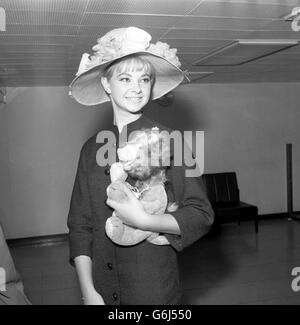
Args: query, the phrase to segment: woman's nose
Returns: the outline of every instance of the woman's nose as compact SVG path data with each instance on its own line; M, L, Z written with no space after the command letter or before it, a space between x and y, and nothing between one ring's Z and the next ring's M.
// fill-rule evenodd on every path
M135 82L133 82L132 87L132 88L135 92L140 93L141 91L140 83L137 81Z

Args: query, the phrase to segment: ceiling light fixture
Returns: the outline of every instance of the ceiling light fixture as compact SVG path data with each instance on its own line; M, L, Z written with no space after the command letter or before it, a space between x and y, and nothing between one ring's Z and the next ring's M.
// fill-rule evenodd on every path
M255 40L248 40L236 40L228 44L209 53L203 57L193 63L193 65L198 66L233 66L243 64L267 56L294 46L298 45L298 41L290 40L263 40L259 39Z

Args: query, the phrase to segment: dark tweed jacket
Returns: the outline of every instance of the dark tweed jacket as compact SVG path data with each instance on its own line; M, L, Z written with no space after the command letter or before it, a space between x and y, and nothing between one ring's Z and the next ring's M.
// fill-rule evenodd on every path
M177 252L190 245L208 232L214 217L212 209L203 190L201 178L185 177L185 167L170 166L167 171L168 182L167 187L167 193L170 200L179 202L180 206L177 211L171 213L177 221L182 235L167 235L171 245L165 246L159 246L151 244L146 241L132 247L122 247L115 244L106 236L104 227L107 218L111 216L112 210L106 204L106 188L110 184L109 167L100 167L96 161L96 153L103 144L96 142L97 134L86 142L81 151L77 173L73 190L68 218L70 246L70 257L71 263L76 256L83 255L91 256L93 263L93 277L95 288L102 296L106 304L110 305L129 304L158 304L163 305L180 303L181 291L177 261ZM134 130L158 126L160 130L171 130L143 116L137 120L127 125L127 134ZM111 130L115 133L117 141L116 147L120 146L118 140L119 135L117 129L114 125Z

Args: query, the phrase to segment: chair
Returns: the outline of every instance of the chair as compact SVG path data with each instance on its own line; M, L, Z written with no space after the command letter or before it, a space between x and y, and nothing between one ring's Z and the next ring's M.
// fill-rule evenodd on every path
M215 213L215 226L221 225L219 224L237 221L239 223L244 220L254 220L255 230L256 234L258 231L258 207L241 201L240 200L239 191L236 174L235 172L226 172L220 173L203 174L202 177L206 190L208 198L212 206Z

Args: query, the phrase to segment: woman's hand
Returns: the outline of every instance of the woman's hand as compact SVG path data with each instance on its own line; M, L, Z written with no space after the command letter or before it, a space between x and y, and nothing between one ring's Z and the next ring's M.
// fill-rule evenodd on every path
M117 202L111 199L107 199L106 203L115 210L117 216L126 224L137 228L142 230L146 230L149 222L149 215L145 211L141 202L137 199L129 188L122 181L119 185L128 199L121 201L123 202Z
M175 218L170 214L149 214L145 211L143 206L141 202L135 197L133 193L123 182L119 182L116 187L118 187L123 190L124 196L127 198L121 201L123 202L119 202L109 199L107 199L106 203L115 210L117 216L121 219L123 223L137 228L141 230L150 231L180 235L181 233L179 226Z
M95 290L91 290L87 292L86 293L84 297L83 296L84 305L105 305L104 301L101 295Z

